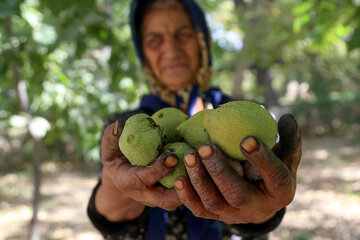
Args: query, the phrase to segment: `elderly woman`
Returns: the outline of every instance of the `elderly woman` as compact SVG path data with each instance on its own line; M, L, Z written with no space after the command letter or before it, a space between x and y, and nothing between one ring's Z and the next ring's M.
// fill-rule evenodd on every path
M179 108L190 116L197 112L207 108L216 108L221 104L232 100L218 89L209 87L211 72L210 38L203 12L193 0L132 0L130 22L135 46L148 80L151 94L143 96L139 109L134 111L115 114L111 116L104 129L100 145L101 149L101 175L98 183L94 189L88 205L88 215L94 225L106 239L205 239L259 239L266 239L266 234L276 228L281 221L286 207L294 197L296 185L296 173L301 157L301 135L296 123L291 115L282 115L278 125L280 141L271 151L258 139L250 136L238 144L250 164L256 167L262 176L263 181L251 182L237 174L228 164L224 156L217 147L211 144L204 144L197 150L186 152L185 163L189 177L177 177L174 189L166 189L156 183L176 166L178 160L171 155L163 154L154 161L151 167L132 167L118 148L118 140L127 117L140 112L151 114L162 108L171 106Z

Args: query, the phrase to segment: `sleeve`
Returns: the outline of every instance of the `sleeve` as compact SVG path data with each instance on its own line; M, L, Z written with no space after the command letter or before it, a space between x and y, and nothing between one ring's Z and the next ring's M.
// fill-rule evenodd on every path
M136 219L131 221L113 222L109 221L103 216L98 212L95 206L95 196L98 189L101 184L101 179L98 183L94 188L89 201L87 209L87 213L90 220L96 229L102 234L104 238L108 240L117 239L142 239L146 231L149 219L149 209L150 208L146 207L142 214Z
M265 222L260 224L255 224L251 223L245 224L237 224L229 225L229 230L231 234L233 234L246 238L258 237L259 236L264 235L274 230L281 222L285 213L286 209L287 208L283 208L277 212L272 218Z

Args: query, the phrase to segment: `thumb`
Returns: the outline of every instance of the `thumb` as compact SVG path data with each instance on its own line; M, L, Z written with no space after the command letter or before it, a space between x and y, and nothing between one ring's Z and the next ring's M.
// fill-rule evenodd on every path
M300 128L299 128L295 119L292 114L284 114L279 120L278 126L278 130L280 138L280 141L274 146L273 151L282 161L286 164L290 171L295 172L300 162L302 154L302 136Z
M103 132L100 144L100 150L101 158L102 162L112 160L114 157L122 155L118 145L119 138L123 129L119 124L119 121L115 121L115 122L106 126Z

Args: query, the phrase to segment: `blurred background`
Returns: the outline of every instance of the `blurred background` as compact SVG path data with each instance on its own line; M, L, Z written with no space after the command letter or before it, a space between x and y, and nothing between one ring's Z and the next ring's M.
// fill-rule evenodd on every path
M149 91L133 46L128 24L129 0L61 0L0 0L0 239L102 239L88 220L86 214L86 205L92 188L96 182L99 157L98 143L104 121L112 113L135 108L139 102L140 95ZM207 13L213 41L214 84L236 99L250 99L266 103L275 114L294 113L304 135L303 159L299 168L297 193L280 227L270 234L270 239L294 239L298 240L317 239L360 239L360 0L201 0L200 4Z

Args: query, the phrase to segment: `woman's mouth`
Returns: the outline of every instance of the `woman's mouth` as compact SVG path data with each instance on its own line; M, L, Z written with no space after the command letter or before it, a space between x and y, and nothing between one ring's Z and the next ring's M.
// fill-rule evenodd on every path
M163 66L163 71L172 71L177 70L183 68L187 67L186 66L185 64L171 64L169 65L168 65L164 67Z

